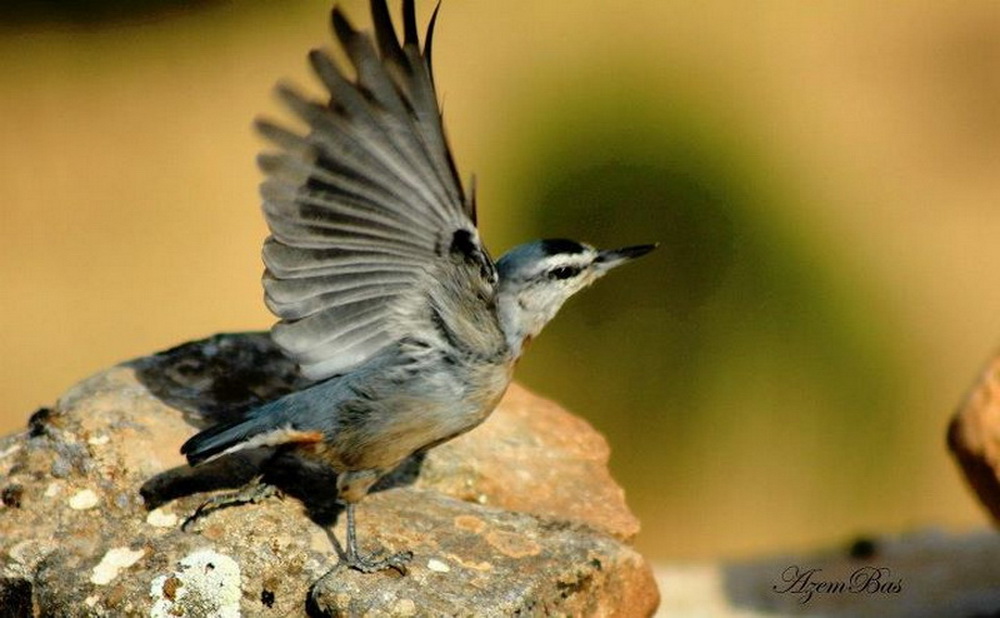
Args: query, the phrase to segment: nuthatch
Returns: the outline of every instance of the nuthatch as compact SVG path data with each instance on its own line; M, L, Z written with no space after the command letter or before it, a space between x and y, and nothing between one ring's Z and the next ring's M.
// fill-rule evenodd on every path
M263 209L271 234L263 247L265 303L280 320L272 329L272 338L315 384L250 411L241 421L210 427L188 440L181 449L192 466L248 447L278 447L327 464L337 472L338 497L348 512L346 564L363 571L402 566L411 556L408 551L379 560L359 556L354 525L355 507L377 480L410 457L467 432L484 421L505 392L520 354L568 298L617 266L649 252L654 244L604 251L572 240L541 240L515 247L494 263L476 231L476 196L464 190L444 134L431 69L431 45L436 9L420 49L413 0L403 0L404 36L400 43L384 0L370 1L376 37L355 30L337 7L332 12L333 31L354 67L355 77L347 78L324 51L313 51L308 58L331 96L327 103L312 102L287 86L278 86L279 98L310 127L304 137L263 120L256 127L278 150L261 155Z

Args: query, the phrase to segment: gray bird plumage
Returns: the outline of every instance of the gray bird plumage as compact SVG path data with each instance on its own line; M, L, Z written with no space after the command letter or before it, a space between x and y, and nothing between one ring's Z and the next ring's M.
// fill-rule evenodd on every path
M260 132L278 148L261 156L263 209L271 234L263 248L265 301L280 320L271 331L274 340L317 384L260 407L232 425L209 428L187 441L181 449L192 465L245 448L280 445L326 463L338 472L338 495L348 508L348 562L363 571L403 562L405 555L372 564L357 556L353 527L354 507L377 479L411 456L474 428L488 416L504 393L526 341L536 336L567 299L615 266L652 250L651 244L607 252L569 240L534 241L511 250L494 264L477 232L475 196L464 191L443 130L431 69L430 52L436 9L420 49L413 0L403 1L403 41L398 40L384 0L371 0L375 38L354 29L337 7L332 11L333 32L353 65L355 76L348 79L323 51L313 51L308 58L331 96L326 103L315 103L286 85L278 86L279 97L310 129L302 136L266 121L257 122Z

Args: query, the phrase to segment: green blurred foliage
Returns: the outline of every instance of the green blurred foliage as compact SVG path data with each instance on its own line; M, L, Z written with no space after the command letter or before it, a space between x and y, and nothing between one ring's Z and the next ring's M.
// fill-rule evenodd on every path
M607 247L659 241L659 251L609 276L564 310L526 357L518 376L535 389L557 395L568 408L591 418L614 445L612 464L645 522L662 520L660 512L696 494L699 480L709 482L717 466L750 469L754 487L732 487L747 503L767 491L811 492L820 487L849 489L839 497L847 508L861 508L886 494L878 476L864 474L892 460L893 418L905 404L904 369L891 344L893 325L866 291L864 279L839 267L838 252L850 250L826 239L823 230L791 228L782 214L795 206L782 195L781 184L756 157L752 147L714 131L714 120L692 106L646 104L632 99L627 119L614 104L622 89L590 90L581 97L562 95L557 109L542 110L527 126L543 128L522 154L517 193L525 198L519 234L527 236L564 235ZM799 470L794 476L769 472L784 465Z

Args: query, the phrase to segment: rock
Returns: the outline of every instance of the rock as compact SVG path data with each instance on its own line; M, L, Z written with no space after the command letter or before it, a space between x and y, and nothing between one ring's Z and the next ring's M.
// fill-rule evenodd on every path
M264 451L241 453L192 470L178 453L179 445L199 428L228 418L307 383L264 334L220 335L114 367L74 386L53 407L34 414L26 431L0 440L0 605L10 615L96 615L213 616L355 615L526 614L651 615L659 598L650 566L629 544L640 528L607 470L608 448L603 438L583 421L515 385L489 420L476 430L408 462L382 481L357 510L361 550L414 551L414 558L405 576L392 570L367 575L338 566L336 538L345 538L331 472L288 456L272 457ZM178 525L215 490L240 486L261 474L288 496L213 511L185 532Z
M647 566L634 551L621 551L621 543L609 536L597 534L583 523L546 518L488 507L468 509L469 503L456 500L436 490L415 490L392 495L388 491L371 497L379 513L378 521L369 516L359 531L366 539L377 538L394 548L409 548L417 554L405 578L390 570L369 576L353 570L339 570L317 581L313 600L323 608L322 615L417 615L441 616L470 612L507 616L520 614L599 615L639 615L650 613L658 602L652 587L645 584Z
M988 365L951 420L947 434L947 444L955 457L972 489L990 513L995 523L1000 523L1000 355L997 355Z

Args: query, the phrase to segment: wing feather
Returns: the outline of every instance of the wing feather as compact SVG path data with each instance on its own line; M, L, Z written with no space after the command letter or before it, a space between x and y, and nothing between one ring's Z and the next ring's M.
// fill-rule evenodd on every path
M378 174L383 180L382 189L395 189L397 199L404 197L410 199L419 198L422 202L421 207L432 213L443 221L447 221L447 212L440 207L432 191L414 167L406 161L390 145L378 143L372 136L357 132L355 125L337 116L329 114L327 109L317 104L306 101L303 97L287 86L279 86L278 93L283 102L310 125L312 144L320 158L327 157L321 164L326 168L362 181L369 179L368 174Z
M331 348L338 353L343 349L354 347L358 344L379 340L379 333L371 326L376 326L384 319L381 310L381 303L366 301L348 305L335 312L326 309L301 319L277 324L271 333L275 340L295 353L301 362L309 364L334 361L330 354ZM370 353L365 350L357 351Z
M378 260L384 263L386 269L409 270L413 265L409 254L386 251L384 246L379 252L372 251L369 243L357 243L355 248L348 247L308 249L293 248L272 238L264 245L264 258L268 266L266 275L276 280L335 275L361 260ZM265 278L265 287L269 279Z
M315 50L309 55L313 68L330 91L335 104L343 109L358 131L367 129L370 135L380 135L387 139L392 148L411 165L425 173L425 179L435 181L431 187L440 200L462 200L461 187L454 184L454 180L441 175L441 170L435 168L440 159L420 141L427 139L414 132L412 123L405 124L380 122L373 116L371 106L357 90L355 86L346 80L329 57L319 50ZM443 140L437 140L438 147L448 148ZM436 100L431 99L430 102L436 110ZM440 119L436 122L440 128ZM425 99L421 104L428 104Z
M403 1L403 42L398 39L385 0L371 0L375 37L355 29L338 7L330 14L333 32L354 70L351 79L322 50L309 53L310 64L329 94L328 102L317 103L283 83L277 87L278 99L309 127L305 136L267 121L257 121L258 132L277 149L259 155L258 163L267 176L261 187L264 214L271 233L263 248L265 303L280 320L272 329L272 337L312 378L319 379L348 371L389 345L415 333L441 331L439 305L467 307L475 316L487 315L485 328L481 317L463 326L463 316L451 315L448 332L474 332L480 348L506 345L492 312L497 272L475 229L475 200L466 198L443 129L430 64L430 43L437 13L435 9L421 50L412 0Z

